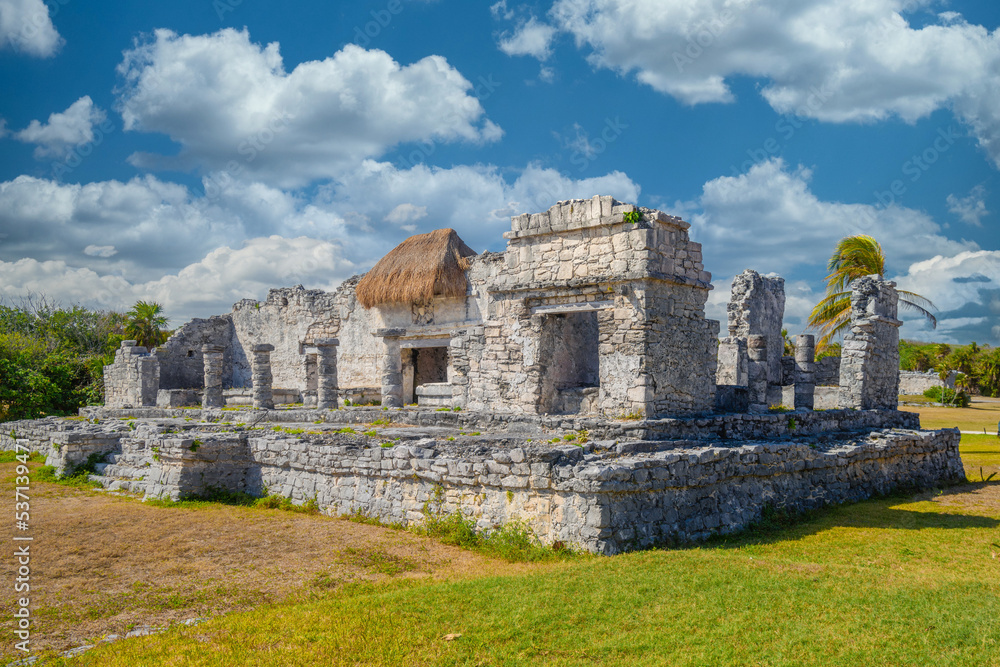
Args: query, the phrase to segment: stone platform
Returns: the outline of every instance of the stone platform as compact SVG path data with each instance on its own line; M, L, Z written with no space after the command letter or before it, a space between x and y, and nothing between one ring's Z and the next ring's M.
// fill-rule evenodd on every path
M766 507L798 511L887 493L898 488L924 488L945 485L964 478L956 430L920 431L911 414L892 411L839 411L749 415L719 415L701 419L619 422L409 410L352 408L337 410L86 410L87 417L0 423L0 449L13 449L17 443L46 455L48 464L64 469L98 455L96 480L105 486L151 497L181 498L216 487L259 495L276 492L300 504L314 498L329 515L360 513L388 522L420 523L428 512L463 512L485 530L515 519L526 520L543 542L571 544L597 553L610 554L669 541L690 541L739 530L759 519ZM579 445L584 429L589 439Z

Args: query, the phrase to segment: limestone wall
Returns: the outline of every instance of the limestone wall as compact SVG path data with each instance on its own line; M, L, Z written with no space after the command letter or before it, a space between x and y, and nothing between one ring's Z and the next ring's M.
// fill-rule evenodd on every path
M104 367L105 406L126 408L156 405L157 394L160 384L160 368L156 357L148 353L146 348L136 345L136 340L122 341L121 347L116 351L113 364Z
M953 371L949 373L946 379L942 381L937 372L931 371L926 372L912 371L900 371L899 395L922 395L923 392L933 387L943 387L954 388L957 372Z
M711 277L702 266L700 245L689 241L686 222L652 209L638 209L605 196L560 202L545 212L514 217L501 270L488 285L490 300L482 329L472 328L460 342L468 357L468 407L526 413L544 412L552 405L547 393L552 389L557 347L547 344L554 326L549 319L597 312L598 350L581 340L563 341L562 346L576 346L580 355L598 355L600 384L596 408L604 415L680 415L711 411L714 401L717 324L703 318Z
M135 429L107 424L101 442L90 424L74 441L62 430L60 448L49 452L50 464L85 459L84 453L107 452L98 479L113 488L143 489L147 496L180 497L218 487L254 493L278 493L301 503L313 499L329 514L362 513L388 522L421 523L429 515L462 512L484 530L514 519L525 520L545 543L560 541L606 555L671 540L695 540L738 530L759 518L767 506L797 511L839 502L860 500L901 486L932 487L963 478L958 430L931 431L880 430L837 438L824 435L781 442L698 443L686 441L604 442L557 446L508 435L474 447L417 433L398 444L352 435L297 436L265 430L231 431L176 420L168 424L142 423ZM7 435L0 438L0 448L15 442Z
M758 272L748 269L734 279L730 302L727 307L729 336L746 339L750 335L764 335L767 343L767 381L769 385L778 385L782 383L782 373L781 360L784 348L784 342L781 334L785 300L783 278L772 276L761 276Z
M895 409L898 403L899 369L898 330L902 322L896 318L898 297L894 283L875 276L866 276L851 283L851 326L843 341L840 386L840 407L863 409Z
M205 344L224 346L223 363L223 378L224 386L232 386L234 351L230 344L233 336L232 318L229 314L205 319L196 318L183 325L162 345L155 349L155 353L160 365L160 388L167 390L204 388L204 378L202 348Z

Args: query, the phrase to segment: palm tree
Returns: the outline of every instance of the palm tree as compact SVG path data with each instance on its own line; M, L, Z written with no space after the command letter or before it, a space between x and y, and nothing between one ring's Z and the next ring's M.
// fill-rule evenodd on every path
M843 237L839 242L827 266L831 273L826 278L826 295L811 312L808 323L812 327L818 328L821 335L816 347L817 353L825 348L834 337L850 325L850 285L853 280L869 275L884 275L885 257L881 246L873 237L866 235ZM936 319L929 309L935 307L928 299L909 291L899 290L899 304L906 309L915 310L928 319L932 326L936 328Z
M168 324L168 318L162 315L162 305L152 302L138 301L126 314L127 319L124 330L126 336L137 341L139 345L151 349L162 343L165 339L163 328Z

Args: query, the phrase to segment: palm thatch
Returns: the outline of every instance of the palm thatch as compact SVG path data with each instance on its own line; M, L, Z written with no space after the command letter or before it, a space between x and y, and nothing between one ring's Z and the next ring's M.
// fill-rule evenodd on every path
M469 258L478 254L467 246L453 229L440 229L429 233L410 237L383 257L357 284L356 295L359 302L366 308L393 303L427 303L434 297L465 297L467 290L466 273L471 263Z

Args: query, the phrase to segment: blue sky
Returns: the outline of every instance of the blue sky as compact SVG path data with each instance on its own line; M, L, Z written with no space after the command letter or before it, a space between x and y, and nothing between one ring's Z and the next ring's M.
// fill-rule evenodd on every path
M558 0L542 3L397 0L295 3L294 10L252 0L179 0L168 3L85 3L75 0L0 0L0 297L13 303L29 291L95 307L125 308L139 298L162 302L175 326L191 317L222 313L242 297L263 298L268 287L297 284L326 289L367 268L407 235L452 226L476 250L501 250L510 215L544 210L560 199L605 194L686 217L715 281L708 316L724 320L731 278L746 267L786 277L786 325L795 334L822 293L825 263L840 236L870 232L886 247L888 276L938 304L939 329L906 315L905 337L1000 345L1000 197L1000 7L989 1L896 0Z

